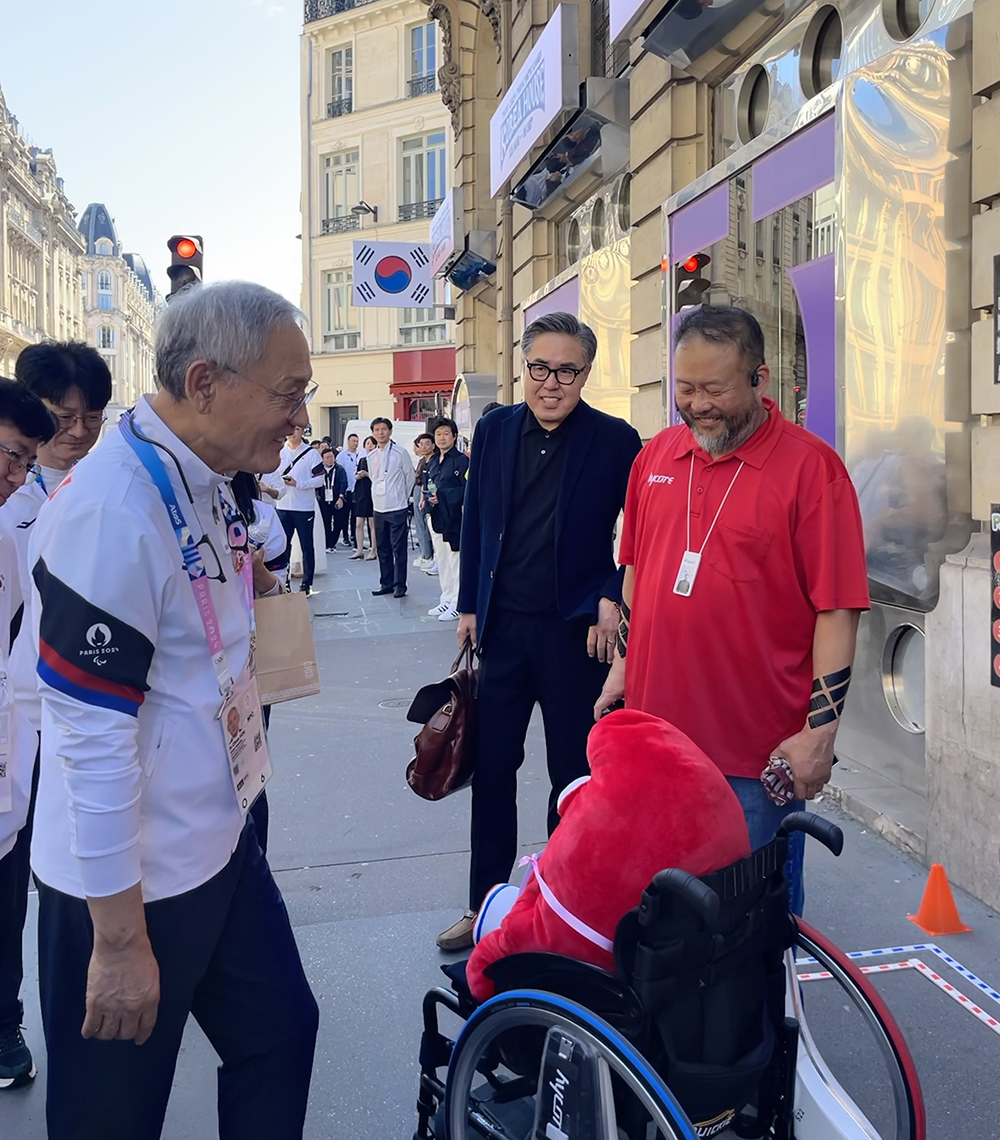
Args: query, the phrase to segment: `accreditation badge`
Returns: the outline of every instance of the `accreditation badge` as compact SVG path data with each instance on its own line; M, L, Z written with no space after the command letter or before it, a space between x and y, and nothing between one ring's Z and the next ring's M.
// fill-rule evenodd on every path
M689 550L684 553L673 589L674 593L683 596L689 596L693 588L701 562L701 553Z
M261 702L255 674L249 669L244 672L222 707L220 718L236 798L242 815L246 814L272 774Z

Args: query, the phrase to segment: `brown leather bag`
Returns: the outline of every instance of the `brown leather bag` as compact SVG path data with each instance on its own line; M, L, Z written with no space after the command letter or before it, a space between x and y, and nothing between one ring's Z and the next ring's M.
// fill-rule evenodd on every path
M474 772L477 676L475 659L471 642L467 642L452 667L449 676L443 681L421 688L415 697L407 714L407 720L424 725L415 738L415 756L406 769L407 782L417 795L431 801L439 800L467 786L471 781Z

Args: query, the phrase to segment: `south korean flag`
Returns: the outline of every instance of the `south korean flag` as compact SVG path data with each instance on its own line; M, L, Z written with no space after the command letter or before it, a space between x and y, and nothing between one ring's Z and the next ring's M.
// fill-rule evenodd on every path
M432 286L429 244L381 241L377 242L354 241L353 304L359 307L393 307L432 308L434 304Z

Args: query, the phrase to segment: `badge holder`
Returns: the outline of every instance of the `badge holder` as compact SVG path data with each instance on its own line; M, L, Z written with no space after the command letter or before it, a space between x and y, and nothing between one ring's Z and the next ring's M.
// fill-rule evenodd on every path
M673 589L673 593L686 597L691 594L699 569L702 556L699 552L688 550L684 553Z

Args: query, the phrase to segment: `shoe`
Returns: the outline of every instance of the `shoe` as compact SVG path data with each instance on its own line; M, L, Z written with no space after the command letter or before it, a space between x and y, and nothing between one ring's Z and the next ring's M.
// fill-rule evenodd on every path
M36 1069L29 1049L25 1042L20 1028L15 1026L11 1029L0 1031L0 1089L23 1086L36 1076Z
M393 587L381 587L378 589L372 590L372 596L385 596L394 592Z
M474 911L467 910L459 920L446 930L437 936L436 943L441 950L452 951L471 949L473 945L473 927L477 916Z
M439 576L439 571L435 560L429 566L424 568L424 572L430 576Z
M430 566L434 565L434 560L422 557L416 558L413 563L413 567L422 570L427 570Z
M361 552L355 552L350 556L348 560L361 560L364 558L364 554Z
M346 540L342 543L343 549L352 549L350 550L356 549L356 545Z
M326 549L326 553L329 554L336 552L337 547L327 547Z
M376 551L371 551L365 556L365 560L377 560L378 555Z
M312 586L300 586L299 592L304 593L308 597L313 596L316 592Z
M393 591L393 596L398 599L402 598L406 595L407 591L405 586L403 587L396 587Z
M446 603L442 603L437 606L432 608L427 611L428 615L436 617L448 611L450 607Z
M455 609L449 607L440 613L438 620L444 622L457 621L461 617L460 612Z

